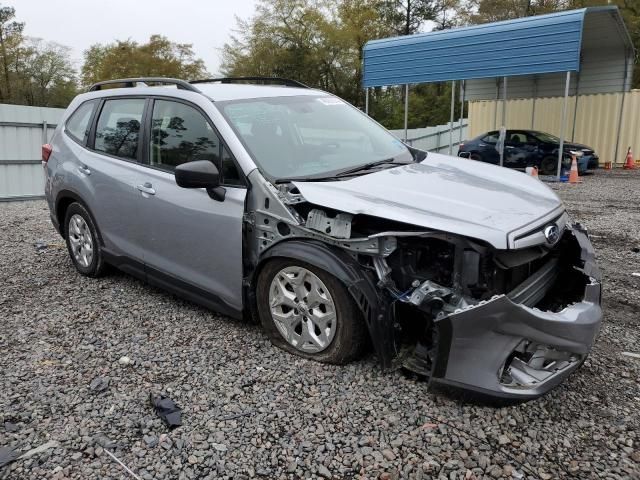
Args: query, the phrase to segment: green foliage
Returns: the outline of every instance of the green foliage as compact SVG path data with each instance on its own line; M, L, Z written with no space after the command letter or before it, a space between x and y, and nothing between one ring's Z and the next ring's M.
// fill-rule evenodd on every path
M162 35L152 35L147 43L142 44L129 40L103 45L97 44L90 47L84 54L84 63L81 70L81 82L85 87L99 81L119 78L149 76L158 76L191 79L204 78L207 74L202 60L195 58L191 45L174 43Z
M252 75L288 77L333 93L363 109L365 101L362 86L362 49L369 40L391 36L408 30L413 33L427 20L437 20L442 29L451 24L453 0L440 1L338 0L313 1L295 0L261 0L253 18L247 20L237 19L236 33L223 49L222 62L223 74L231 76L247 76ZM448 107L440 108L449 104L450 87L439 85L413 87L411 95L410 126L424 126L426 122L445 123L449 119ZM403 106L403 90L399 88L372 89L370 100L371 114L388 128L399 128L404 125Z
M68 48L54 43L23 36L24 23L15 22L15 10L11 7L0 7L0 102L44 106L66 106L76 93L75 72L72 66Z

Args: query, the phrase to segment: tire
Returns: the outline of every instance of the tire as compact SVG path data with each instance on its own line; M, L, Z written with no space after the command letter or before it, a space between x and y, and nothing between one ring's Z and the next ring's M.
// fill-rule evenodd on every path
M266 333L274 345L290 353L320 362L334 364L345 364L357 358L362 352L367 343L367 331L360 311L344 285L337 279L327 272L301 261L282 258L269 261L260 272L256 288L256 296L259 318ZM269 299L281 294L284 287L286 294L282 294L287 300L276 304L273 310ZM324 317L330 318L332 309L335 314L329 328L320 329ZM282 318L289 317L294 321L288 322L277 321L275 314ZM294 282L299 282L302 274L302 285L293 289ZM324 305L317 306L319 302L309 297L320 298ZM312 340L311 330L315 333L316 341ZM319 296L314 292L325 292ZM301 300L297 295L305 295ZM287 283L292 290L286 288ZM285 332L289 331L289 339Z
M73 202L66 210L64 224L64 229L67 247L72 262L79 273L89 277L100 277L105 271L106 265L105 265L101 246L97 229L91 217L84 206L77 202Z
M544 157L540 164L540 170L542 174L547 175L553 175L557 174L557 164L558 160L557 157L552 156Z
M478 161L482 161L482 157L479 153L475 152L474 152L470 154L469 159Z

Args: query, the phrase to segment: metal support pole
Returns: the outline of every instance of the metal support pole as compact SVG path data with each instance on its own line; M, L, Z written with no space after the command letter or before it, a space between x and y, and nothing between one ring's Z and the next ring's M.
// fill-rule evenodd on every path
M365 90L365 112L368 116L369 114L369 87L366 87Z
M566 74L565 92L562 115L562 120L560 138L559 150L558 155L557 178L560 179L562 162L563 158L564 148L564 139L566 131L566 125L568 106L568 102L569 90L571 78L571 73L569 70Z
M504 155L506 136L506 123L507 114L506 116L507 98L507 77L503 77L503 89L502 112L502 123L500 137L502 139L500 151L500 166L502 167L504 164Z
M533 131L535 128L535 118L536 104L538 89L538 83L537 76L534 76L533 83L534 83L533 102L532 107L531 128Z
M463 128L464 112L465 90L465 81L461 81L460 88L460 106L459 129L459 143L462 143L463 137Z
M617 134L613 160L612 167L616 166L619 149L623 118L624 108L625 101L628 84L629 64L629 58L632 58L628 51L625 56L625 67L624 76L623 87L618 124L618 130Z
M43 145L48 143L48 127L46 119L42 124L42 143Z
M573 143L575 140L575 135L577 118L579 99L580 77L579 71L576 75L576 86L575 95L574 114L573 119L572 134L571 139Z
M494 129L498 129L498 107L500 92L501 84L501 80L500 78L496 78L496 95L495 99L494 118Z
M404 117L404 139L406 143L408 140L408 115L409 93L409 86L407 83L405 86L405 96Z
M504 77L503 97L502 108L502 126L506 127L507 123L506 118L507 120L507 115L506 111L507 105L507 77Z
M453 138L453 127L455 112L455 95L456 83L454 79L451 88L451 106L450 113L449 136L449 145L448 154L452 156Z

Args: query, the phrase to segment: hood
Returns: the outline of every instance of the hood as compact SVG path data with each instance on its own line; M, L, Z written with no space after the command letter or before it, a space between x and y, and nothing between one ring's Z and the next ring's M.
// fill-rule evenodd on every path
M523 173L479 162L437 154L430 152L423 162L391 168L342 181L324 182L293 182L307 201L317 205L353 214L363 214L470 237L485 241L499 249L508 249L508 234L539 220L562 207L560 199L542 182Z

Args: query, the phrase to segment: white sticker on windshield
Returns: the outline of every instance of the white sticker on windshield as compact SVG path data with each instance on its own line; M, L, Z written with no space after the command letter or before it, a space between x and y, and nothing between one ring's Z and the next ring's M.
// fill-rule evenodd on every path
M333 97L321 97L317 99L317 100L325 105L331 106L332 105L344 105L343 101L337 98Z

